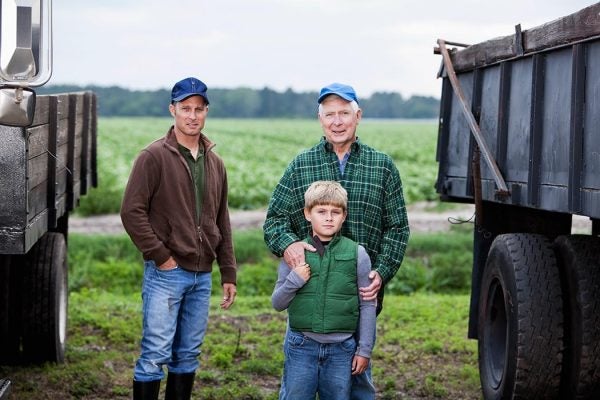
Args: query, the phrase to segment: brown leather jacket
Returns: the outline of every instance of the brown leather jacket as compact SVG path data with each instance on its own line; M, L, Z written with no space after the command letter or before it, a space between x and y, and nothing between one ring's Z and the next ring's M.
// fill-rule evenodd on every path
M172 256L182 268L193 271L212 271L212 263L216 260L219 266L221 275L221 283L236 283L236 266L227 199L228 189L226 171L222 160L212 150L214 144L201 133L200 139L205 150L205 185L202 210L199 225L194 221L198 222L192 176L185 160L178 150L176 137L172 126L166 136L152 143L140 153L134 164L125 190L120 214L123 225L133 242L142 253L145 260L154 260L159 266Z

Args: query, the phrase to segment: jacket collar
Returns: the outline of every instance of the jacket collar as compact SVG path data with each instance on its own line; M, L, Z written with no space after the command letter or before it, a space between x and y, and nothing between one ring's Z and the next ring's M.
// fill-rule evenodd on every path
M319 255L322 257L325 251L325 246L317 235L313 236L309 238L309 243L311 243L316 249ZM338 231L334 236L330 242L329 240L328 247L329 245L333 245L336 243L340 240L340 235Z
M178 148L178 144L176 136L174 132L174 126L172 126L167 133L166 138L166 144L170 146L175 150ZM199 140L206 153L212 150L216 145L216 144L212 142L202 133L200 133Z

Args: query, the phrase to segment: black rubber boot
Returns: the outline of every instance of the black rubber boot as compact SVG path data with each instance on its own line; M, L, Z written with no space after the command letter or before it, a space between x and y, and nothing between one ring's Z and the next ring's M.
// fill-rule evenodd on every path
M149 381L145 382L137 381L133 380L133 400L158 400L159 391L160 385L160 380Z
M168 374L166 390L165 395L165 400L190 400L193 386L195 373L191 373L177 374L169 372Z

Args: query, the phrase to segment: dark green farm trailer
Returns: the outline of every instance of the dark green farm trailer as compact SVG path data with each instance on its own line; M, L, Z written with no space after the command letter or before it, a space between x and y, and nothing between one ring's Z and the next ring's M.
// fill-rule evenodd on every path
M600 399L600 213L600 2L572 14L526 31L516 25L514 34L469 46L439 40L435 52L443 56L439 76L443 79L440 111L437 156L439 167L436 189L443 201L475 203L474 244L470 312L468 336L478 341L481 383L484 399ZM589 219L589 231L581 235L572 233L573 215Z
M0 363L55 361L62 362L64 358L66 335L68 293L67 282L67 246L69 213L77 207L80 197L97 185L96 158L96 96L89 92L36 97L32 124L26 127L0 126Z

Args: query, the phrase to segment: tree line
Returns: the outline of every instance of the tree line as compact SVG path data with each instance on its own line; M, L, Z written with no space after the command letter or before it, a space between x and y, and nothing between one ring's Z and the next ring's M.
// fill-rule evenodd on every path
M233 89L209 88L210 112L212 117L228 118L314 118L317 110L316 103L318 92L295 92L290 89L280 92L268 88L256 89L242 87ZM81 91L94 91L97 96L99 116L169 116L167 105L170 100L170 90L165 89L151 90L132 90L114 86L105 87L92 85L88 86L64 85L49 85L35 89L38 94L52 94ZM364 118L437 118L439 111L439 99L425 96L412 96L406 100L397 92L376 92L367 98L359 98Z

